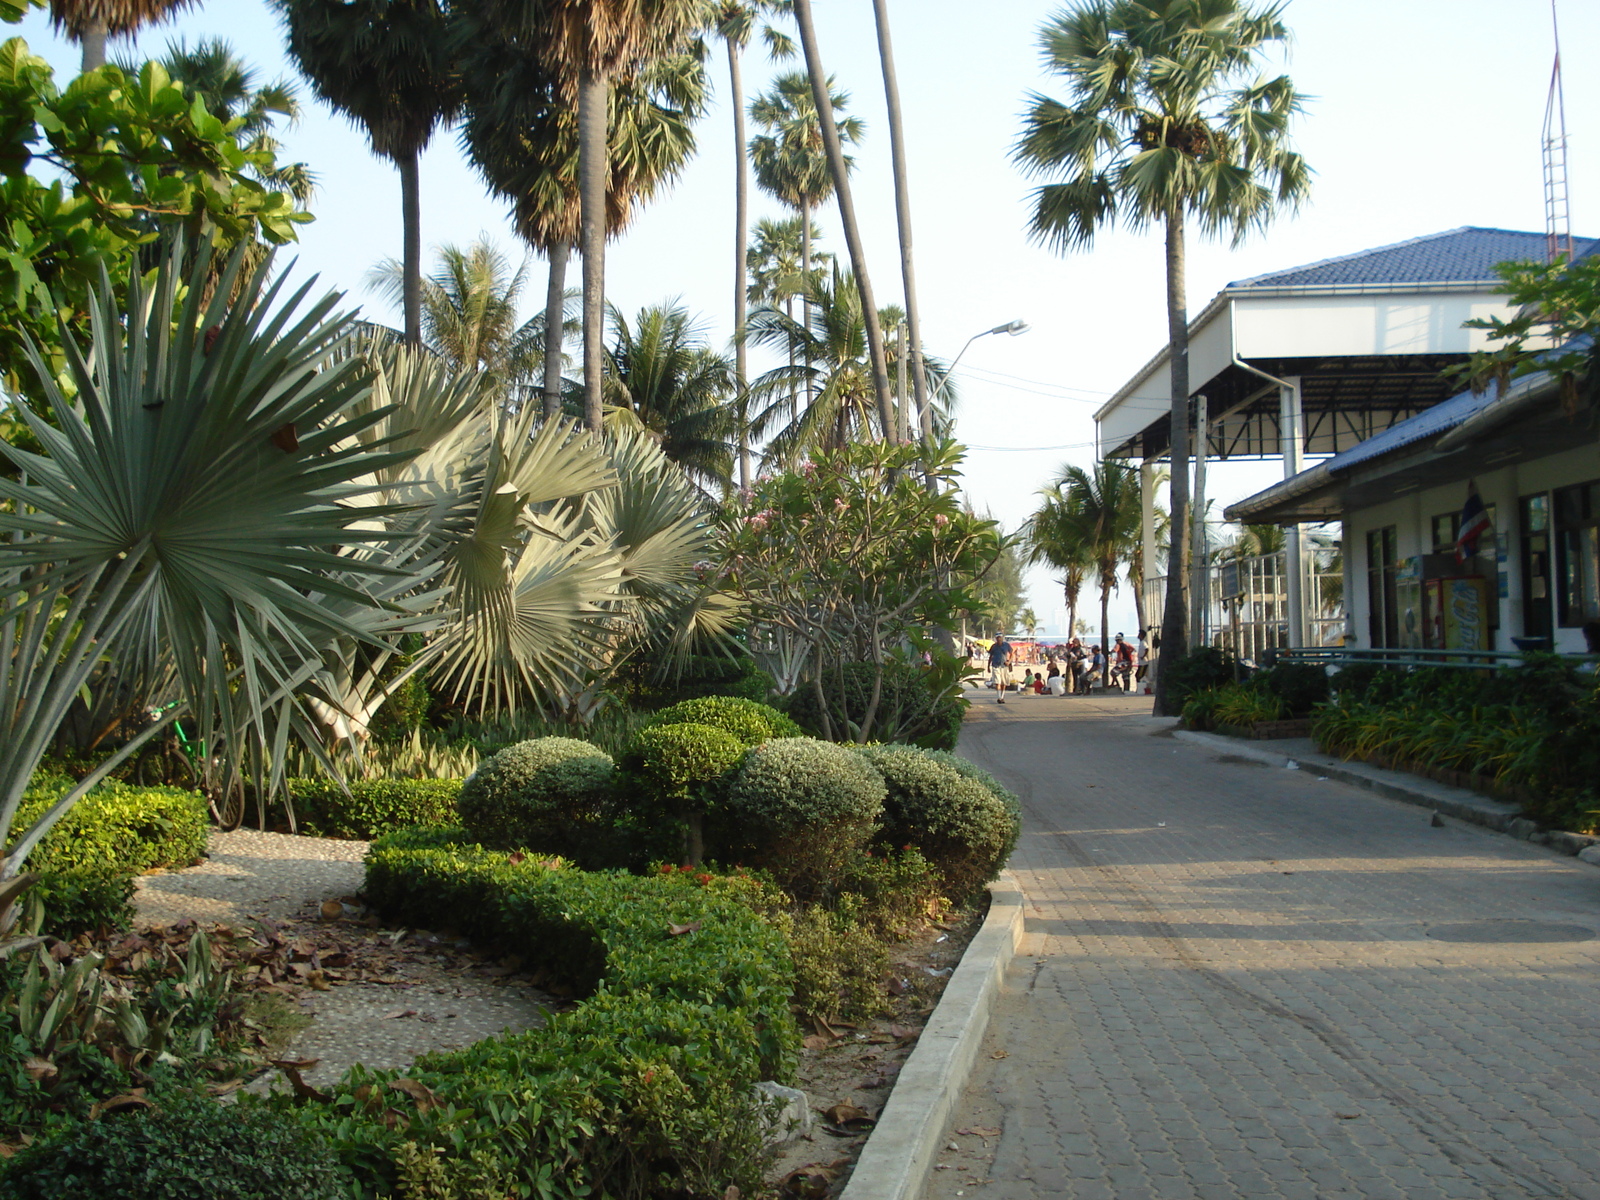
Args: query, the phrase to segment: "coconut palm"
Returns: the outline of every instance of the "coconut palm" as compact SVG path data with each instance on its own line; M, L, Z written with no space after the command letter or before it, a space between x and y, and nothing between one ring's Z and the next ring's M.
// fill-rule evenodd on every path
M49 0L52 26L80 44L82 52L81 71L86 73L105 64L105 44L108 37L129 37L143 27L170 19L179 11L192 5L196 0Z
M242 121L234 135L247 152L266 150L276 156L283 147L272 131L280 119L292 128L302 115L295 89L286 79L258 85L257 71L235 53L229 42L220 38L203 38L192 46L182 38L171 42L156 60L172 78L200 97L209 112L222 122ZM314 191L315 178L305 163L290 163L258 176L263 183L287 193L303 206ZM137 78L142 64L130 59L118 59L117 64L130 79Z
M1068 615L1067 629L1075 632L1082 587L1095 565L1090 529L1059 487L1048 487L1040 490L1041 503L1024 527L1022 541L1029 564L1043 564L1061 573L1060 583Z
M1132 561L1139 551L1142 517L1139 473L1137 467L1115 460L1102 460L1089 471L1071 465L1064 467L1048 491L1053 491L1061 510L1060 515L1087 552L1100 586L1101 643L1109 661L1110 638L1108 613L1110 592L1118 587L1118 575L1124 564Z
M400 173L403 217L403 304L405 337L412 345L421 343L421 256L419 156L440 124L451 121L460 106L459 84L448 41L443 0L272 0L285 24L289 53L317 96L365 130L374 153L392 161Z
M884 340L848 179L849 167L831 106L831 85L822 63L810 0L792 0L825 153L856 288L860 293L872 387L885 439L894 440L895 421Z
M1184 273L1186 227L1191 220L1204 235L1228 234L1235 240L1267 223L1279 207L1295 207L1309 192L1309 169L1288 144L1288 126L1303 100L1287 76L1254 77L1266 48L1287 40L1278 5L1254 8L1244 0L1081 0L1043 25L1039 40L1047 68L1071 87L1069 101L1034 94L1014 156L1028 170L1051 180L1035 191L1032 236L1062 251L1088 247L1099 230L1121 220L1136 230L1159 225L1165 232L1171 407L1170 514L1177 548L1172 561L1184 562L1189 500L1189 411L1188 340ZM1185 587L1180 572L1169 571L1161 635L1164 656L1180 658L1187 648ZM1158 674L1156 710L1168 710L1163 674Z
M702 485L724 493L732 486L732 456L740 428L732 403L739 388L732 363L709 347L703 330L680 305L668 304L643 308L631 324L616 308L609 310L614 337L608 352L606 384L609 422L614 425L623 417L655 438L663 453Z
M802 235L801 217L786 219L762 219L757 224L754 237L747 253L748 277L748 302L753 305L763 304L783 308L786 314L793 318L793 300L805 292L808 278L803 269L804 241L811 241L810 257L813 263L813 278L818 267L828 266L834 260L830 252L816 250L815 243L821 232L813 225L807 238Z

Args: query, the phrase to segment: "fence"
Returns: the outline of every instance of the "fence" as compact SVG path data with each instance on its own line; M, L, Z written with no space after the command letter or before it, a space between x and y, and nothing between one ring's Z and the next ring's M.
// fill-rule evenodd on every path
M1191 644L1217 646L1250 663L1259 664L1268 651L1289 647L1287 553L1281 552L1215 563L1207 570L1203 628L1191 631ZM1306 641L1309 646L1339 646L1344 630L1344 584L1340 552L1333 548L1308 548L1303 593L1306 612ZM1143 598L1146 620L1158 626L1165 598L1165 578L1146 580Z

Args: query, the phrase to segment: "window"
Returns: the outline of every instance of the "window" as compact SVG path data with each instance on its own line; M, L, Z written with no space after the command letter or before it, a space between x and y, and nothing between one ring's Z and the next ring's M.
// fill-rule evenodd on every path
M1432 517L1432 554L1454 553L1459 529L1459 513L1454 512Z
M1600 618L1600 481L1556 490L1552 495L1556 554L1556 594L1559 624L1564 627L1575 627Z
M1547 493L1521 497L1520 506L1523 618L1523 636L1530 638L1550 638L1553 632L1550 590L1551 561L1550 550L1550 498Z
M1397 542L1395 525L1369 531L1366 538L1367 557L1369 622L1369 645L1375 648L1392 647L1399 644L1397 580Z

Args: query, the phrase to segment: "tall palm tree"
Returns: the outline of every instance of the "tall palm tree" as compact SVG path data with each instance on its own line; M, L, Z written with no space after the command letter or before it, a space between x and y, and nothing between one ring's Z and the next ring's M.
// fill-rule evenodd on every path
M1165 232L1171 407L1170 514L1175 545L1172 563L1184 562L1189 502L1189 386L1185 264L1185 227L1192 219L1203 235L1229 234L1235 241L1267 223L1279 207L1296 207L1308 193L1310 171L1288 144L1288 125L1303 103L1288 76L1256 77L1265 49L1288 38L1276 3L1256 9L1245 0L1082 0L1044 24L1039 39L1046 66L1072 89L1067 102L1034 94L1014 154L1024 168L1053 180L1035 191L1032 236L1062 251L1088 247L1098 231L1120 219L1136 230L1158 224ZM1180 657L1187 651L1187 605L1181 571L1169 570L1162 630L1163 656ZM1157 672L1156 712L1168 712L1164 675Z
M670 303L643 308L631 324L619 310L610 309L613 338L608 353L606 386L609 408L652 435L666 457L681 466L698 484L720 495L732 486L734 441L742 431L731 403L738 392L733 365L709 346L702 329L680 305Z
M830 102L830 83L822 63L810 0L793 0L795 18L798 28L829 171L833 179L835 196L856 287L860 293L872 383L885 440L894 440L894 415L884 339L848 178L848 166Z
M318 96L365 130L374 152L394 162L400 174L403 212L404 332L409 344L421 343L421 256L419 156L440 124L452 120L460 105L459 82L448 44L444 0L272 0L286 27L289 53Z
M1078 466L1065 466L1052 485L1069 521L1075 524L1092 562L1100 588L1101 646L1109 660L1110 640L1108 613L1110 592L1116 589L1118 575L1124 564L1130 562L1139 551L1142 514L1139 473L1137 467L1115 460L1101 460L1089 472Z
M742 55L761 16L790 10L789 0L720 0L716 12L716 32L723 42L727 53L735 152L735 255L734 328L735 368L742 407L745 403L744 391L748 377L744 330L748 307L746 278L748 249L748 160L746 155L745 108L741 64ZM787 59L795 54L792 40L768 23L763 30L769 53L773 59ZM747 491L751 485L749 432L746 426L740 430L740 488Z
M294 87L287 79L259 85L256 69L239 56L224 38L204 38L191 45L181 37L170 43L156 60L172 78L200 97L207 110L220 121L242 120L234 135L247 152L266 150L276 155L283 147L272 131L280 119L292 128L303 113ZM288 163L258 177L268 185L288 193L303 206L310 198L316 180L305 163ZM119 58L116 63L130 79L138 76L141 64L133 60Z
M1076 629L1082 587L1095 565L1090 529L1059 487L1048 487L1040 490L1041 502L1024 527L1022 541L1029 564L1044 564L1063 575L1060 581L1068 616L1067 628L1070 636Z
M747 255L749 304L781 307L793 318L793 300L805 293L808 278L803 269L804 241L810 240L813 269L831 264L833 256L829 252L816 250L815 242L822 234L813 224L808 238L802 236L801 218L797 216L786 219L765 218L759 221Z
M920 315L915 278L908 172L906 161L902 116L888 19L887 0L872 0L886 97L887 117L891 150L907 329L910 342L908 356L915 408L919 416L920 435L925 441L933 438L933 414L929 401L927 380L922 358Z
M465 248L447 244L438 249L438 268L422 280L422 303L425 344L454 370L481 373L502 409L516 400L513 390L532 379L544 361L544 313L519 324L518 303L528 278L526 261L513 270L510 262L485 233ZM392 258L381 261L369 275L369 283L392 299L397 297L403 281L403 267Z
M194 4L197 0L49 0L52 26L81 45L81 71L86 73L105 64L105 45L108 37L130 36L142 27L168 20L179 11Z

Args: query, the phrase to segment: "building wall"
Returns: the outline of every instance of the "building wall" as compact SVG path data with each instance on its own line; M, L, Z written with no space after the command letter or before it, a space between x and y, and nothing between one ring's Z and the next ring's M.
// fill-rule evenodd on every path
M1495 547L1504 584L1491 580L1491 598L1497 603L1499 620L1492 649L1514 651L1511 639L1524 629L1522 574L1523 545L1519 522L1520 500L1529 495L1600 479L1600 454L1593 444L1530 462L1480 473L1475 476L1482 502L1495 508ZM1393 524L1396 529L1398 558L1433 552L1432 517L1460 511L1468 493L1465 480L1441 487L1420 489L1382 504L1345 513L1344 536L1349 644L1369 647L1370 613L1368 591L1367 533ZM1584 653L1585 643L1580 629L1554 626L1555 650L1567 653ZM1479 552L1488 557L1492 551L1485 545Z

